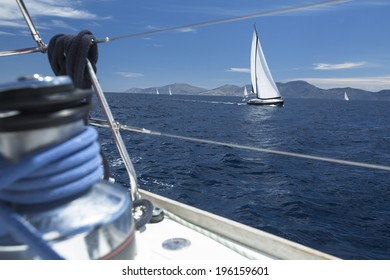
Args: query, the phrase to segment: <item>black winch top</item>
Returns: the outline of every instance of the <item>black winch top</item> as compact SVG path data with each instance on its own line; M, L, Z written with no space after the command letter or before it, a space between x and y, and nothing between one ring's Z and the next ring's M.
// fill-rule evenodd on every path
M68 76L48 77L42 77L36 74L32 76L20 78L17 82L7 83L0 86L0 131L16 131L43 128L64 124L79 120L85 117L89 110L92 93L92 89L83 90L74 88L72 81Z

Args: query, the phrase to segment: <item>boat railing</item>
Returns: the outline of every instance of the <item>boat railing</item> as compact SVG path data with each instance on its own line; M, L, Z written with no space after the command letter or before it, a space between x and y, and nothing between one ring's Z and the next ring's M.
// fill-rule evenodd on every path
M138 185L136 173L129 155L127 151L120 132L120 127L114 118L111 112L110 108L106 99L103 91L99 83L92 66L89 60L87 60L88 71L90 75L94 91L99 101L112 133L119 152L127 171L129 177L132 197L133 200L137 200L141 198L138 191Z

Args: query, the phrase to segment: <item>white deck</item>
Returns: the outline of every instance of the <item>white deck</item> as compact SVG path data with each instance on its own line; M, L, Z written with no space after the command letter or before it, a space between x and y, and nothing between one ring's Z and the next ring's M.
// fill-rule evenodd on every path
M298 260L321 259L338 259L333 256L276 236L210 213L146 191L140 190L142 197L148 199L156 206L164 210L165 218L162 222L155 224L147 224L145 231L137 232L136 236L137 252L136 259L202 259L290 259ZM180 250L171 250L162 248L165 241L173 238L184 238L190 242L190 245Z
M137 251L136 260L175 260L220 260L247 259L247 258L204 235L186 227L166 217L162 222L154 224L148 224L143 232L137 231L136 238L136 243ZM163 248L163 242L175 238L184 238L190 242L190 245L184 248L176 250L171 250ZM270 259L269 257L254 252L231 242L225 239L224 241L230 245L236 246L245 253L253 258L260 259Z

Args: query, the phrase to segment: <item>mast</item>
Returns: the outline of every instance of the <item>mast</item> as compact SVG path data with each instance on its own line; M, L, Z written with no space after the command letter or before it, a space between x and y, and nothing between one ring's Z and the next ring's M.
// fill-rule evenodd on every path
M254 30L252 38L251 53L251 75L252 89L252 93L256 94L257 96L258 91L256 71L257 65L256 61L257 59L257 41L258 43L257 37L258 39L257 35L256 26L254 26Z

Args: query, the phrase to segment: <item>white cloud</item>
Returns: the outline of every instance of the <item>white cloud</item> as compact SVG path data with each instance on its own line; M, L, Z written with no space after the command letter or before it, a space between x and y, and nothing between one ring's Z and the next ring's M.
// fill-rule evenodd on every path
M208 2L208 5L195 5L197 6L189 5L172 7L170 6L165 8L158 6L159 11L164 10L170 12L182 13L187 13L192 15L195 14L209 15L221 17L236 17L245 15L249 15L262 12L259 8L254 7L250 8L232 8L213 6L215 5L210 6ZM314 3L303 6L299 8L299 11L315 11L329 9L336 5L351 1L353 0L331 0L327 2L323 1L318 1L318 3ZM288 14L296 11L298 5L287 5L278 6L273 9L275 11L274 14ZM272 13L272 10L269 9L262 11L266 13L268 12Z
M0 20L0 26L7 27L19 28L21 27L25 28L26 27L26 23L20 20L20 21L13 20L9 20L5 19L6 20ZM0 13L1 14L1 11ZM0 16L1 18L1 15Z
M183 29L179 29L178 32L185 33L192 32L196 32L197 30L193 28L181 28Z
M146 27L147 29L156 30L161 29L157 27L152 25L147 25Z
M341 87L350 87L372 91L379 91L385 89L390 89L390 76L378 76L374 77L365 77L343 78L303 78L289 79L292 80L303 80L321 88L327 89Z
M0 35L15 35L13 34L8 32L0 31Z
M61 1L53 0L32 0L25 3L30 15L35 18L40 17L59 17L63 18L84 19L88 20L92 19L96 19L99 17L97 15L86 10L80 7L80 2L78 1L65 0ZM15 27L25 27L26 25L20 10L18 6L14 0L1 0L0 5L0 18L2 19L0 22L0 26Z
M230 72L243 73L250 73L250 69L248 68L231 68L227 70L226 71L226 72Z
M128 78L133 78L142 77L145 76L141 73L129 72L115 72L115 74Z
M49 27L63 28L72 30L77 31L77 29L71 26L65 22L61 20L51 20L48 24Z
M182 27L184 28L174 29L178 32L185 33L192 32L196 32L197 30L197 29L189 27ZM147 25L146 27L147 29L155 31L164 30L165 28L158 27L151 25Z
M361 62L348 62L337 64L319 63L315 63L312 65L316 66L313 68L316 70L333 70L346 69L355 68L363 66L367 64L367 62L363 61Z

